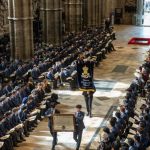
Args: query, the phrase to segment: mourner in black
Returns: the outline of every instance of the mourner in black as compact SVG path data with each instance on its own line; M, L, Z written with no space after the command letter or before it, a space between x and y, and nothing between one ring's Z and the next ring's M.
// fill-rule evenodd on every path
M76 107L77 111L75 113L75 122L76 128L74 134L74 139L77 143L76 148L76 150L79 150L82 138L83 129L85 128L84 122L83 121L85 113L81 111L82 107L81 105L77 105Z

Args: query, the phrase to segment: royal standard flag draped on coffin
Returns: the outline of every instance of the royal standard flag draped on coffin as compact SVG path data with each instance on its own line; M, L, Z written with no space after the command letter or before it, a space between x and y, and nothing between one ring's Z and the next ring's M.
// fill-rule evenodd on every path
M93 80L94 63L95 62L89 61L78 61L77 64L77 69L78 79L79 89L82 91L95 91Z

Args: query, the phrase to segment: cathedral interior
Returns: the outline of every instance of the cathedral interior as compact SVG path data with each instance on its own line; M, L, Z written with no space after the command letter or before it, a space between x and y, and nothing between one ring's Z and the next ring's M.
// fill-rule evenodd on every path
M101 150L143 150L150 149L150 81L149 77L150 69L150 0L0 0L0 150ZM92 86L92 90L87 89L89 81ZM129 43L130 39L135 43ZM84 67L80 69L82 64ZM83 71L80 75L79 71ZM87 84L88 77L90 78ZM79 85L84 85L84 88Z

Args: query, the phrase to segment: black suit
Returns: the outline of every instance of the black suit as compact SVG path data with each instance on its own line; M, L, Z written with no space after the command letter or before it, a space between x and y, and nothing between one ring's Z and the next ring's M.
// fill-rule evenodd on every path
M83 129L85 128L84 121L83 123L84 115L85 115L84 112L80 111L81 112L76 112L75 115L76 131L75 129L74 135L74 139L77 143L76 150L79 150L80 144L81 144L82 136Z

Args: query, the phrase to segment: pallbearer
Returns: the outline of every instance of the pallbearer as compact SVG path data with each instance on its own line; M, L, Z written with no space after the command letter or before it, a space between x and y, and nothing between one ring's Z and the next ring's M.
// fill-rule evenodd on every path
M49 107L45 114L48 118L48 126L51 134L53 138L52 146L52 150L55 150L55 146L57 145L58 138L57 140L57 132L54 132L53 129L52 116L55 114L59 114L60 112L59 111L55 109L55 105L51 104L50 109Z
M81 105L77 105L76 107L77 111L75 113L75 122L76 130L74 132L74 140L76 141L77 145L76 146L76 150L79 150L82 138L83 129L85 128L84 122L83 121L85 113L81 111L82 107Z

